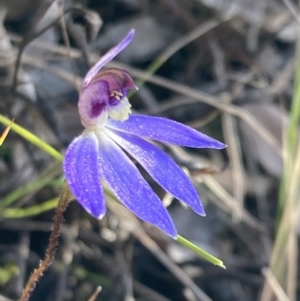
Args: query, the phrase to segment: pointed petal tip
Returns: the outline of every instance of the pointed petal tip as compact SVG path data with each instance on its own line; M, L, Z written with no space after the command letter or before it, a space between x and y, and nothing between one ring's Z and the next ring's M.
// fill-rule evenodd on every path
M175 233L171 234L168 235L175 240L177 240L178 235L177 230Z
M133 36L135 35L135 30L133 27L128 33L128 35Z
M216 144L215 148L218 149L223 149L228 147L229 146L225 144L216 140Z
M103 66L112 60L122 51L128 46L134 37L135 33L135 29L131 29L123 39L117 44L102 56L94 66L89 70L84 79L82 87L86 87L97 73L98 73Z
M106 212L102 213L96 218L99 220L103 220L101 219L105 216Z
M144 220L147 222L151 224L155 227L159 229L163 232L168 235L174 239L176 239L177 235L178 235L177 232L176 228L170 216L170 220L167 220L161 221L158 223L153 223L153 221L149 220L148 221Z
M162 228L156 227L168 235L172 238L176 240L178 235L175 225L172 222L172 225L168 227L168 230L166 227Z
M202 147L203 148L209 148L216 149L220 150L225 148L228 146L222 142L211 137L206 135L204 135L205 137L205 141L207 137L210 140L206 141L210 143L209 144Z
M155 225L150 222L147 222L150 224L157 229L158 229L163 232L169 236L173 239L177 240L178 234L175 226L173 223L170 227L170 225L167 227L163 226L161 227L157 225Z
M197 206L193 206L192 208L194 212L201 216L205 217L206 215L204 208L201 202L200 201L199 206L195 207Z
M135 35L135 29L131 29L126 35L119 43L118 45L124 45L124 48L123 49L132 41Z
M91 215L93 217L99 220L100 220L105 216L106 212L106 208L90 208L86 206L84 206L81 204L87 213Z

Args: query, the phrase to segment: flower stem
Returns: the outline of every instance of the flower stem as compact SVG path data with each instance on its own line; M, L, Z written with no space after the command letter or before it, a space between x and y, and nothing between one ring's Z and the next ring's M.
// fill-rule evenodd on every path
M58 204L54 220L52 231L50 237L49 242L44 260L40 264L38 268L33 272L28 281L23 291L19 301L27 301L29 298L31 293L35 287L37 282L43 274L49 267L53 261L58 243L58 239L60 231L61 224L63 220L63 215L67 207L72 195L66 183L64 181L60 195Z
M177 242L194 252L201 257L213 264L219 266L224 269L226 269L226 268L222 261L210 254L194 244L189 241L183 237L179 235L177 237Z

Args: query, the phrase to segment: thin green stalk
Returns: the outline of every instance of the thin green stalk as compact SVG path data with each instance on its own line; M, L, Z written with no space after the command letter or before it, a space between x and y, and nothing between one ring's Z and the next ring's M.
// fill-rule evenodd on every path
M299 205L300 158L299 135L300 107L300 35L298 34L296 53L296 65L294 87L294 91L290 113L290 117L286 136L284 137L283 146L284 150L283 173L280 185L279 198L277 210L276 231L276 237L272 252L270 263L270 269L276 279L286 293L290 300L295 300L296 292L296 286L294 276L297 272L297 264L295 259L298 253L297 244L293 243L294 236L297 223L297 219L294 215ZM261 300L266 301L273 300L274 293L266 282L261 295Z
M25 195L34 191L36 191L54 182L53 176L49 176L51 177L44 177L46 178L36 180L29 183L15 190L0 200L0 210L7 207ZM61 183L62 179L60 176L60 181Z
M52 199L51 199L40 204L32 206L25 208L9 208L2 210L1 211L0 215L1 217L10 218L23 218L38 215L45 212L56 208L57 207L59 198L57 197Z
M222 261L209 253L205 251L199 247L189 241L183 237L179 235L177 237L177 242L194 252L198 255L206 260L211 263L224 269L226 269L226 268Z
M290 120L288 130L288 147L292 154L294 154L296 145L297 145L298 139L298 129L300 118L300 45L299 36L297 40L296 51L296 71L294 85L294 91L291 108L290 115Z
M294 86L294 91L291 106L288 126L287 131L287 137L284 137L285 141L286 155L286 160L284 163L284 168L283 175L281 179L279 195L279 199L277 211L277 229L279 224L285 204L285 197L288 192L289 182L290 184L290 175L292 172L294 163L294 159L299 141L299 135L300 113L300 34L298 31L298 36L296 44L296 64Z
M61 154L48 144L29 131L22 127L14 123L12 125L10 120L7 118L0 114L0 123L5 124L3 125L10 126L11 124L11 130L12 130L27 140L31 143L35 145L59 161L63 161L63 157Z

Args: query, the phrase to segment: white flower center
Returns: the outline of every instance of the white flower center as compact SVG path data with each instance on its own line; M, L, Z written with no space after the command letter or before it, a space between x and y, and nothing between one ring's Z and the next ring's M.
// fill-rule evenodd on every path
M109 117L115 120L121 121L125 121L129 118L129 114L131 114L131 105L127 97L124 97L123 93L118 91L112 91L110 95L110 96L112 100L108 107L108 113Z

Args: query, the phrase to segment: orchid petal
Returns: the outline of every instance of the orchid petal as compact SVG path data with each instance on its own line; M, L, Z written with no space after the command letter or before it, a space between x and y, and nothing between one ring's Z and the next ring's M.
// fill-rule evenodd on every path
M103 81L97 81L99 82L94 82L90 84L88 88L86 88L81 91L78 103L78 107L79 113L83 126L88 127L92 125L96 125L100 126L105 124L107 120L108 116L107 111L107 107L109 103L109 88L107 82Z
M126 121L120 122L110 119L108 120L107 125L110 128L138 136L152 139L171 144L189 147L200 148L212 148L221 149L227 146L226 145L212 138L185 125L165 118L140 115L131 115Z
M136 30L132 29L128 32L128 33L116 46L109 50L106 54L102 56L99 60L89 71L85 77L83 81L83 87L84 87L89 84L89 83L93 77L97 74L102 67L110 61L116 56L123 50L125 49L132 40L134 36Z
M65 155L64 166L63 166L66 179L70 189L78 201L84 208L88 212L93 216L99 219L103 217L106 211L105 201L102 187L100 181L99 157L98 152L98 142L95 134L91 133L83 134L75 139L68 148Z
M120 69L116 68L110 68L100 72L96 75L95 76L92 81L106 81L108 84L110 92L111 91L126 91L130 89L138 89L128 72L125 70Z
M110 130L109 134L112 139L116 142L134 158L138 161L153 178L160 185L171 194L191 207L195 212L205 217L204 209L196 190L187 176L175 162L167 155L157 147L141 138L120 132L111 132Z
M98 134L100 158L100 163L101 177L105 180L107 185L121 202L132 212L141 219L159 228L172 237L175 238L177 235L176 229L168 212L151 188L148 183L144 180L139 171L136 167L119 147L103 132Z

